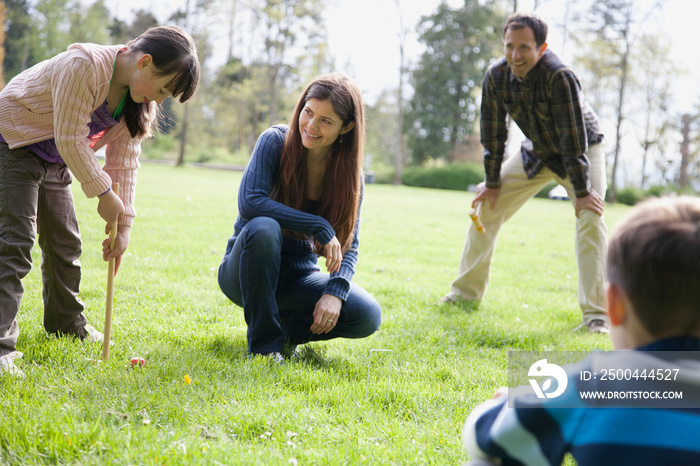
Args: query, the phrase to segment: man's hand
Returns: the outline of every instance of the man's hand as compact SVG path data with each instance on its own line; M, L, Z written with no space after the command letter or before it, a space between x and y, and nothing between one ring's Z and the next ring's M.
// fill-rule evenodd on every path
M603 199L595 190L591 189L591 192L586 196L574 199L575 214L577 218L579 218L580 212L583 209L591 210L597 214L597 215L602 216L604 212L605 205L605 201Z
M491 210L495 209L497 199L498 199L500 192L499 188L489 188L482 182L477 185L476 195L472 203L472 207L475 208L477 203L485 200L489 200L489 205Z

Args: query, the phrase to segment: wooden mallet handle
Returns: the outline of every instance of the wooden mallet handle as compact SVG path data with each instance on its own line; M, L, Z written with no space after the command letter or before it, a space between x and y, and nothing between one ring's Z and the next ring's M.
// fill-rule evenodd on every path
M110 258L108 265L107 287L105 312L104 327L103 351L102 358L105 362L109 358L109 354L111 333L112 314L114 291L115 269L115 258ZM118 219L114 224L110 231L110 249L113 250L116 242L118 226ZM119 195L119 184L115 182L112 188L115 194Z
M476 228L479 233L485 233L485 228L483 224L480 219L482 202L478 202L476 207L470 210L469 215L473 222Z

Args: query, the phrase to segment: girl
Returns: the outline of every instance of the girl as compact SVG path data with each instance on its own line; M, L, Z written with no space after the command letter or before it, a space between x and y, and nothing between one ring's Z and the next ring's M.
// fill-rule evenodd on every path
M283 351L292 350L297 344L340 337L361 338L374 333L381 323L381 308L377 301L359 286L351 282L358 256L360 213L363 189L361 168L364 142L364 108L360 91L352 80L340 74L330 74L310 82L297 105L290 125L273 126L260 136L240 185L238 199L239 215L219 269L218 282L224 294L243 309L247 326L248 351L252 355L265 355L278 363L283 361ZM316 255L323 255L329 275L320 273Z
M102 334L88 324L83 313L84 306L79 297L81 241L70 186L72 175L78 179L86 196L98 198L97 212L107 222L105 233L118 221L118 235L114 249L110 249L108 238L102 245L104 261L114 258L117 265L128 244L131 226L135 216L134 195L141 140L151 135L159 105L169 96L178 96L183 103L195 93L200 72L195 43L187 33L177 27L155 27L124 46L104 46L92 44L73 44L66 51L19 74L0 93L0 370L22 376L12 361L22 354L14 350L19 332L16 319L23 291L21 280L31 269L31 251L37 231L43 255L42 272L45 328L49 333L69 335L90 341L102 341ZM94 152L104 146L106 158L104 169L99 165ZM119 182L121 187L118 197L111 189L113 180Z

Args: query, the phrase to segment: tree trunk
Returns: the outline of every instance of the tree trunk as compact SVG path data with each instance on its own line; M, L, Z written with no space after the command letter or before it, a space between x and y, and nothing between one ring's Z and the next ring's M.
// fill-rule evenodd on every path
M269 113L269 124L274 125L277 121L277 97L278 79L279 75L280 67L279 65L271 65L270 75L269 80L269 90L268 95L270 100Z
M234 55L234 47L236 43L235 38L235 31L236 33L235 23L237 8L237 0L233 0L230 5L230 11L228 15L228 25L227 38L228 42L227 57L227 63L233 59Z
M397 136L398 142L397 151L395 155L395 171L393 184L398 185L402 184L402 175L405 156L405 139L403 133L403 125L404 121L403 108L404 108L402 95L403 87L403 75L402 71L399 83L397 101L398 99L398 107L397 111L398 121Z
M643 151L641 171L641 181L640 186L643 191L646 187L646 182L647 178L646 173L646 167L648 156L649 151L651 146L651 142L649 140L645 140L643 146Z
M647 107L645 127L644 136L643 149L643 153L641 171L641 189L645 189L646 179L646 167L649 151L654 142L650 140L651 125L652 111L652 97L648 91L647 93Z
M180 148L178 160L176 165L180 166L184 165L184 161L186 150L187 141L188 135L188 116L189 102L184 102L184 110L181 125L182 128L180 136Z
M621 146L621 129L624 117L622 106L624 102L624 96L626 88L627 74L627 54L626 52L623 58L622 73L618 96L617 117L616 128L615 145L613 159L613 163L609 190L608 191L608 197L610 202L616 202L617 179L616 180L619 157Z
M630 16L628 11L625 28L623 35L625 42L625 49L621 59L621 73L618 97L617 112L616 133L612 172L611 174L610 187L608 191L608 198L612 203L616 202L617 181L616 177L621 148L621 131L624 118L623 106L628 77L629 59L631 45L629 36Z
M7 17L7 13L5 1L1 1L0 4L0 25L4 25L0 29L0 90L4 88L5 84L4 73L5 43L5 25Z
M249 153L252 154L258 135L259 135L258 130L258 126L260 115L260 107L258 101L256 100L253 105L252 124L251 132L249 136L249 144L248 142L249 149Z
M180 135L180 147L179 154L176 166L183 166L185 157L188 134L188 124L189 102L184 102L184 107L182 121L181 120L182 129ZM190 0L186 0L184 10L185 14L186 30L190 30L189 24L192 18L190 11Z
M397 136L397 151L395 154L395 171L393 184L398 185L402 184L402 175L405 158L405 140L403 132L404 115L403 89L405 70L405 53L404 49L405 37L405 32L403 26L403 18L399 2L399 0L395 1L399 17L399 50L400 54L399 73L399 83L397 95L397 115L398 119Z
M679 173L679 184L681 188L688 186L688 168L690 160L690 130L691 116L685 113L682 117L682 141L680 150L681 154L681 161Z

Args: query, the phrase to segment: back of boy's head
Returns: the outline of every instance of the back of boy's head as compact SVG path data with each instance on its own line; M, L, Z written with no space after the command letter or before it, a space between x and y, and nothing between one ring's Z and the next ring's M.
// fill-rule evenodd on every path
M635 206L619 224L610 239L607 263L608 281L622 289L629 299L639 320L652 336L690 335L700 333L700 199L687 196L649 199Z

